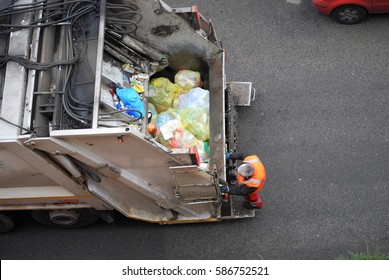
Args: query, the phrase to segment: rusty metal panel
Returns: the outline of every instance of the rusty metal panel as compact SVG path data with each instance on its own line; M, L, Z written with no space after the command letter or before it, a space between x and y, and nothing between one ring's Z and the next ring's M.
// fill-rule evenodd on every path
M209 70L210 84L209 92L210 90L210 149L211 153L210 164L212 169L215 165L218 173L224 180L226 175L225 150L226 139L225 118L225 75L224 71L225 59L225 54L223 52L211 58L209 62L210 72Z
M176 70L185 69L199 70L201 66L198 62L201 60L205 61L221 51L219 47L208 40L203 33L195 30L183 19L174 13L172 9L162 1L150 1L136 0L135 3L142 12L142 20L137 25L136 38L140 41L164 53L169 54L169 66Z

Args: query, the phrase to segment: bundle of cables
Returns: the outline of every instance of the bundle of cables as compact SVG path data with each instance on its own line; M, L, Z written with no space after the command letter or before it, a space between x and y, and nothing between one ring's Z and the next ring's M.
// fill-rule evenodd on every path
M1 35L25 28L30 28L43 27L51 25L66 24L70 22L75 22L80 17L96 9L96 1L92 0L72 0L68 1L58 0L47 0L24 4L16 4L12 0L7 7L0 10L0 18L19 14L32 13L40 11L44 11L44 15L38 19L29 24L0 24L0 35ZM69 7L74 7L74 3L78 8L69 13Z
M96 7L96 1L91 2L87 1L84 3L77 1L71 2L73 3L68 6L66 18L71 18L70 24L65 25L65 46L64 50L65 56L64 58L69 61L81 56L78 49L74 47L74 43L73 32L78 28L82 33L85 49L87 45L87 40L83 24L78 21L82 16L93 11ZM72 94L72 80L71 78L75 65L69 64L71 65L65 65L61 83L62 87L59 91L63 90L62 101L63 107L68 115L69 116L87 126L89 122L87 115L79 113L82 112L91 112L93 105L93 98L91 101L87 102L79 100ZM83 56L84 58L89 72L92 77L94 77L88 61L86 52L85 50Z
M57 66L61 74L56 83L56 92L62 92L62 106L70 117L84 124L88 123L87 117L80 117L79 111L90 111L92 107L91 102L83 102L76 99L71 92L71 77L76 63L80 61L81 57L79 51L74 45L75 41L73 35L76 22L78 29L82 30L84 41L84 46L86 46L86 38L84 29L80 20L91 13L98 11L97 0L46 0L25 4L16 4L12 0L8 6L0 10L0 18L4 18L29 13L39 15L32 22L25 24L13 24L7 23L3 20L0 25L0 36L12 32L27 28L44 28L48 26L57 26L64 29L64 36L61 40L63 49L62 55L59 61L48 63L42 63L30 60L24 56L18 55L10 55L6 54L0 55L0 68L5 66L8 61L14 61L30 70L44 71ZM86 57L86 50L83 55ZM87 62L90 72L92 72Z
M140 11L139 7L130 0L125 0L119 4L107 2L106 7L107 8L106 13L106 20L107 24L106 29L108 31L113 31L120 34L128 34L136 32L137 28L137 24L142 20L142 14Z
M53 67L71 65L76 63L79 59L79 57L74 57L74 58L70 60L66 60L49 63L41 63L29 60L27 57L20 55L0 55L0 68L5 67L8 61L13 61L23 66L27 69L31 70L35 70L44 71L49 69Z

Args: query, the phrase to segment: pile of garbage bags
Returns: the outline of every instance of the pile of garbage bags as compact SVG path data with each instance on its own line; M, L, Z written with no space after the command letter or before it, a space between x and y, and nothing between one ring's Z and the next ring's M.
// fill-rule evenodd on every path
M209 158L209 141L210 133L209 110L209 91L201 88L202 84L200 72L188 70L180 70L175 75L173 84L169 79L162 77L151 79L149 87L149 110L153 115L152 122L157 128L155 135L156 140L163 145L169 148L189 148L196 145L200 158L201 162L208 162Z

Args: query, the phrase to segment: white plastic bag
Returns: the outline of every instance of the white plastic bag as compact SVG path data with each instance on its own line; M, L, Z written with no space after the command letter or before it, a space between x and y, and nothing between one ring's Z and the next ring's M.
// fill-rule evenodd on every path
M206 109L208 113L209 111L209 91L198 87L193 89L192 89L186 93L180 95L174 102L174 107L179 109L196 108L201 108Z

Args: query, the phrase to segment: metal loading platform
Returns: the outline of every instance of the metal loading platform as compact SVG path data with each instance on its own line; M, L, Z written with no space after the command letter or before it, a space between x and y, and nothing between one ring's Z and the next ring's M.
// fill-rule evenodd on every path
M254 217L255 215L255 210L251 209L247 209L243 207L243 202L245 201L244 197L238 196L229 196L228 200L222 203L221 212L222 219L230 219L245 218Z

